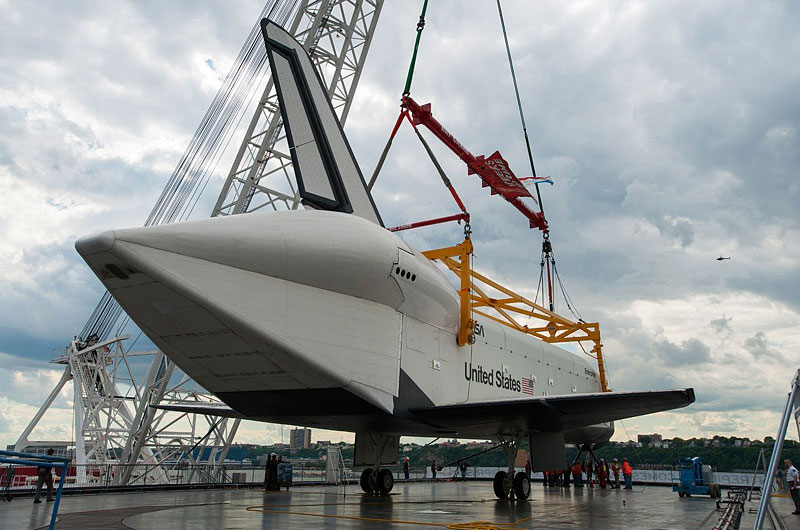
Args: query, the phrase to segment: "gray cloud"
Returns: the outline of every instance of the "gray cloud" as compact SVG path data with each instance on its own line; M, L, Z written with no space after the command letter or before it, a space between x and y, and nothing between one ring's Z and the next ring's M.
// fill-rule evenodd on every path
M755 358L759 360L784 361L785 359L783 355L776 349L770 346L765 333L759 330L753 337L747 338L744 342L744 348Z
M718 333L728 332L732 331L731 322L733 317L727 317L726 318L724 314L721 318L712 320L710 321L710 325L713 330Z
M695 414L687 418L689 422L695 426L700 432L705 433L709 436L716 434L733 433L739 432L743 424L735 419L717 416L711 417L706 414Z
M788 333L800 308L799 188L795 172L800 163L800 79L791 67L800 53L796 32L797 7L792 3L690 2L639 5L595 4L579 9L509 0L504 7L538 173L556 178L543 192L560 274L585 319L601 321L613 384L620 389L696 386L699 402L692 409L715 412L750 406L770 409L774 400L740 375L765 359L778 360L766 339L797 347ZM242 0L223 10L214 2L129 3L105 4L79 0L68 5L12 2L0 14L0 194L10 207L0 212L0 347L41 360L81 327L102 290L71 248L75 237L105 228L140 225L170 173L260 9L259 2ZM497 19L488 10L464 9L460 2L431 4L412 91L419 102L432 102L435 115L476 155L500 150L518 175L530 175ZM346 127L363 172L370 174L397 113L418 14L403 2L386 3ZM512 208L488 193L447 150L432 142L435 151L472 213L477 266L517 289L535 289L541 241ZM389 225L456 212L413 134L401 129L374 193ZM744 310L707 304L721 319L710 320L690 313L697 299L745 300L772 312L756 324L740 316ZM437 227L403 235L420 249L451 245L459 238L459 228ZM196 210L198 218L208 214L227 168L223 161ZM632 315L634 305L644 300L664 309L655 316ZM782 382L783 374L774 363L759 367L769 383ZM698 366L724 356L726 363L698 375ZM714 262L721 251L734 257L730 262ZM713 417L696 425L713 426Z
M9 400L38 408L49 393L57 384L63 372L63 366L33 361L20 357L0 353L0 360L3 364L0 373L0 396L7 397ZM72 407L67 404L67 396L71 395L72 388L70 382L62 392L60 397L56 399L53 406L59 408Z
M673 341L663 335L661 331L655 332L643 328L641 321L630 319L623 321L609 320L604 321L611 325L615 340L619 340L626 350L641 360L648 363L656 362L662 367L684 366L701 364L711 361L711 349L703 341L694 337L678 342ZM617 336L617 326L624 326L624 331Z
M666 339L664 339L655 343L655 355L663 361L667 363L671 362L681 364L700 364L711 360L711 352L709 347L700 340L696 338L691 338L678 344L673 343Z

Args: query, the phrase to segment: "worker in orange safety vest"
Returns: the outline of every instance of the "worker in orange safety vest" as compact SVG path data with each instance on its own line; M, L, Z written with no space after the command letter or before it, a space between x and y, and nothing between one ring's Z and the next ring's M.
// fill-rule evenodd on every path
M630 490L632 489L632 474L633 470L629 463L627 458L623 458L622 471L625 483L625 489Z

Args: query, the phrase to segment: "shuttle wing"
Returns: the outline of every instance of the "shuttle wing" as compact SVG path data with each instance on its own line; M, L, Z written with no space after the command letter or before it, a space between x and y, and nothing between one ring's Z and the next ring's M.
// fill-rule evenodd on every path
M595 393L591 394L556 396L545 396L521 400L499 401L410 409L412 413L421 419L438 427L463 433L474 432L501 432L509 430L554 432L580 428L621 419L684 407L695 401L694 389L690 388L678 390L632 392Z
M371 196L320 78L306 50L285 29L266 19L262 19L262 30L288 141L299 190L304 205L310 208L352 213L382 226L382 221Z

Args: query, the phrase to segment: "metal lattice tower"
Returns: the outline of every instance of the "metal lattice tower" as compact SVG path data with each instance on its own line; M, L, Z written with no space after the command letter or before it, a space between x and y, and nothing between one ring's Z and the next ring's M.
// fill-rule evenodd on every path
M74 340L51 361L65 367L61 379L15 444L15 450L23 450L29 442L28 438L68 381L72 379L75 408L74 428L76 435L74 453L77 483L82 485L103 484L121 485L168 482L169 470L183 458L193 464L204 464L211 472L222 463L241 421L159 410L149 406L162 402L190 404L219 404L219 400L194 387L188 376L175 373L175 365L161 352L127 352L121 343L129 336L121 336L87 345ZM136 377L135 363L152 358L144 378Z
M219 417L163 411L150 406L159 403L215 403L219 400L201 390L161 352L129 352L121 345L127 336L107 337L122 318L117 336L128 320L110 293L105 293L81 334L95 336L96 343L88 346L75 339L52 361L65 367L60 381L14 445L20 451L28 444L30 435L68 381L73 380L75 411L75 462L87 483L104 480L114 464L123 464L110 481L121 485L168 480L170 467L180 458L209 468L207 479L213 482L233 440L240 422ZM264 45L256 25L239 54L237 75L229 74L144 225L167 223L187 219L224 148L249 89L265 86L211 216L253 212L264 208L293 209L300 207L289 151L282 127L276 93L267 69ZM383 4L383 0L269 0L262 13L285 26L309 52L342 123L346 120ZM144 376L137 379L135 366L149 365Z
M343 124L346 120L383 4L383 0L305 0L301 4L289 30L308 51L325 85L334 108ZM239 214L265 208L280 209L297 209L301 203L293 175L292 162L282 125L274 83L270 79L267 83L211 216Z

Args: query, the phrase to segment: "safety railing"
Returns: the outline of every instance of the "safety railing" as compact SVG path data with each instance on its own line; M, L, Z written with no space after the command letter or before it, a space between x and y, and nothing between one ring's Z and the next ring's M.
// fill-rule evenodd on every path
M34 500L35 503L41 502L39 496L42 492L42 488L46 486L48 503L54 499L49 526L49 530L53 530L57 519L58 510L63 490L63 484L59 483L56 488L55 498L52 497L55 484L52 478L56 476L57 469L61 471L61 475L66 475L66 470L70 459L62 457L11 451L0 451L0 463L6 464L5 486L3 490L3 497L6 501L11 499L11 488L16 469L29 468L36 470L39 489Z
M70 464L67 468L64 490L106 490L124 488L251 486L263 484L265 480L265 470L262 466L232 462L219 465L178 463L169 466L144 464L132 465L115 464L78 466ZM32 466L13 466L14 471L9 485L7 479L11 466L2 466L0 470L0 487L15 495L33 492L37 481L37 468ZM323 462L305 463L293 462L293 484L326 484L326 470ZM635 483L663 484L668 485L673 483L674 475L669 469L657 470L635 469L633 478ZM725 486L747 486L753 472L725 473L714 472L714 480ZM466 471L465 478L475 480L491 480L497 470L506 470L502 467L470 467ZM414 467L409 470L409 481L432 479L429 467ZM437 472L437 480L462 479L461 471L455 467L448 467ZM405 480L404 471L399 466L392 468L396 482ZM119 478L132 466L129 482L125 484L119 484ZM352 482L357 482L361 472L360 468L348 473ZM62 478L62 471L54 471L54 483L57 488ZM532 477L541 481L541 473L533 473ZM352 471L352 465L347 462L346 467Z
M63 479L65 491L79 489L94 489L105 490L123 487L136 488L158 487L246 485L265 483L265 471L264 467L233 462L217 465L209 464L197 465L185 463L177 463L172 465L138 464L134 465L118 464L92 465L80 465L69 464L65 474L60 470L54 473L54 482L57 487ZM0 485L10 493L17 494L34 491L38 477L37 468L33 466L11 465L0 467ZM293 483L324 483L326 479L325 467L293 463ZM120 477L130 470L130 479L124 484L120 484Z

